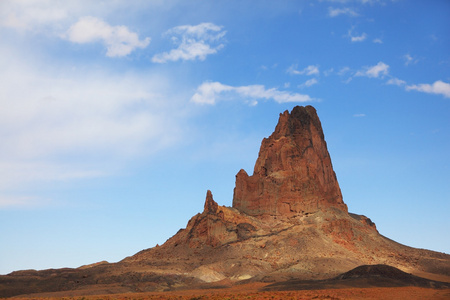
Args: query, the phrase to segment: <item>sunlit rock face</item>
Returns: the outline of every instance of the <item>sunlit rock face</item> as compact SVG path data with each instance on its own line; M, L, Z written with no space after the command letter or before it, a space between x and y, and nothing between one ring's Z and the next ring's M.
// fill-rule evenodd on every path
M332 207L347 212L347 207L344 203L338 182L332 166L331 160L324 137L321 124L315 109L311 106L296 106L290 113L286 111L280 115L278 123L272 135L268 138L263 138L258 158L255 165L253 175L249 176L244 170L240 170L236 176L236 186L234 190L233 207L251 216L271 215L278 216L290 216L298 214L314 213L319 210L326 210Z

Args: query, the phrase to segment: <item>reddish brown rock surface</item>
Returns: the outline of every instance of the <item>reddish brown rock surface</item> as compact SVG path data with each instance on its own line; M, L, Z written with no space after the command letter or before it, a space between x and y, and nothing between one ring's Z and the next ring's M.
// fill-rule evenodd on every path
M347 212L347 207L344 203L340 189L331 161L320 122L315 109L311 106L302 107L296 106L290 114L287 110L279 116L279 121L273 134L268 138L263 139L258 158L255 165L253 175L249 176L244 170L240 170L236 177L236 186L234 192L233 207L240 211L253 216L266 215L275 215L290 216L296 214L312 213L321 210L325 210L331 207Z

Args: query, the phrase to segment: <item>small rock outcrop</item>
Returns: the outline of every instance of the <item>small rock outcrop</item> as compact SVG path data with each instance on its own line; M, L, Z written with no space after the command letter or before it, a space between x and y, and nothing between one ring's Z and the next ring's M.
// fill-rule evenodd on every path
M245 239L249 237L251 232L256 229L250 223L248 216L241 214L237 211L225 206L220 206L214 201L212 193L208 189L206 196L203 212L196 215L190 219L185 229L179 231L177 235L168 240L167 244L180 245L186 245L192 249L207 247L217 247L227 243Z
M281 215L289 217L295 214L302 214L313 213L319 210L325 210L331 207L347 212L347 207L344 203L338 182L332 166L331 160L324 137L321 123L313 106L302 107L297 105L290 113L286 111L280 115L278 123L274 132L269 138L263 138L258 158L255 165L253 175L249 176L245 170L240 170L236 176L236 186L234 190L233 208L252 216L270 215L275 216Z
M212 194L210 190L207 191L207 193L204 208L204 212L211 213L216 213L218 209L218 205L213 199L213 198Z

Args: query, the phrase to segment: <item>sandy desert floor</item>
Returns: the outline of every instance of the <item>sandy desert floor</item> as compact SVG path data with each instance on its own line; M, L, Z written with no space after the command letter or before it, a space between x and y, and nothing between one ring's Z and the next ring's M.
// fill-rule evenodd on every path
M450 299L450 289L434 289L411 287L385 288L354 288L338 289L316 290L290 291L264 292L258 291L262 286L258 284L256 285L247 285L218 290L191 290L171 292L138 293L134 293L107 295L93 295L85 296L65 295L61 293L43 294L22 298L18 297L13 299L40 299L89 300L138 299L142 300L149 299L197 300L204 299L304 299L402 299L439 299L446 300Z

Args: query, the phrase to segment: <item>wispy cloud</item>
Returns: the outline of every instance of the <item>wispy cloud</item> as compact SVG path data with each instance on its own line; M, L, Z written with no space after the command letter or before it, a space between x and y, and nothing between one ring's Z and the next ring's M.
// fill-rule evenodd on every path
M34 31L43 26L63 20L69 15L66 7L60 3L51 3L51 1L13 1L3 0L1 4L0 15L0 26L7 27L23 31Z
M223 84L219 82L203 82L197 89L194 95L192 96L191 101L198 104L206 104L213 105L217 103L219 100L230 99L237 97L245 99L251 105L256 105L260 99L267 100L272 100L279 103L294 102L309 102L315 100L309 96L296 93L292 93L285 91L281 91L275 88L266 89L264 85L232 86Z
M439 80L437 81L436 81L432 84L427 84L409 85L404 88L408 91L413 90L414 90L426 93L442 95L447 98L450 98L450 84Z
M325 76L329 76L333 74L335 72L334 68L329 68L331 69L326 69L328 70L323 71L323 73Z
M328 10L328 15L331 17L336 17L340 15L346 15L354 17L359 16L359 14L353 9L347 7L343 8L337 8L329 7Z
M383 44L383 43L382 39L378 38L374 38L376 39L373 39L373 43L379 44Z
M356 113L358 114L354 114L353 117L359 118L364 117L367 115L363 113Z
M383 5L387 2L391 1L393 0L319 0L320 2L325 1L332 3L336 3L343 4L350 3L354 2L364 4L374 4L378 3L382 5Z
M350 73L350 68L347 66L343 67L336 73L340 76L342 76L348 73L349 71Z
M389 79L386 83L390 85L394 85L401 86L405 85L406 83L405 81L394 77L394 78Z
M361 42L365 40L366 40L367 36L366 32L359 35L355 35L353 32L354 28L352 26L352 28L348 30L347 37L349 37L351 42Z
M221 26L216 25L212 23L202 23L194 26L188 25L178 26L171 29L164 34L170 37L173 42L178 47L167 52L160 53L153 56L152 61L156 63L165 63L169 61L188 60L205 60L208 55L214 54L224 47L224 37L226 33Z
M389 73L389 65L386 64L380 61L377 65L373 66L366 67L356 73L355 76L363 76L372 78L376 78L383 77Z
M360 42L364 41L367 37L367 34L365 33L360 34L362 35L356 36L350 36L351 42Z
M109 57L120 57L128 55L137 48L144 48L148 46L150 42L150 37L140 40L136 32L131 32L126 26L112 26L100 19L89 16L80 18L75 24L70 27L64 36L66 39L72 42L82 44L96 42L100 41L105 44L107 51L106 55Z
M181 138L179 132L180 119L172 117L173 109L168 103L177 101L177 97L171 97L170 87L162 75L136 73L118 74L87 68L82 71L71 70L67 73L62 69L54 73L47 68L27 62L15 57L13 53L2 51L0 77L3 87L0 91L0 135L2 142L0 149L0 198L16 189L48 183L109 176L120 172L124 162L140 157L150 155L175 143ZM28 195L18 195L3 203L17 199L24 202Z
M315 65L310 65L306 67L302 70L297 70L298 66L296 63L295 65L291 65L287 70L287 74L288 73L292 75L320 75L319 66Z
M299 84L299 88L303 88L312 86L316 84L318 84L318 80L315 78L314 78L307 80L307 81L300 85Z
M0 195L0 210L9 209L21 209L41 207L53 204L51 199L45 199L37 197L25 196Z
M405 66L407 66L411 64L416 64L419 60L413 57L408 53L404 55L403 58L405 62Z

